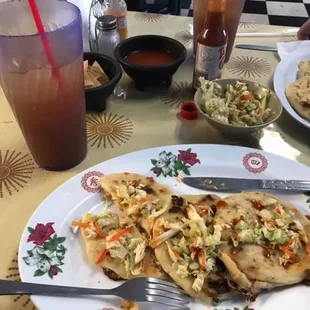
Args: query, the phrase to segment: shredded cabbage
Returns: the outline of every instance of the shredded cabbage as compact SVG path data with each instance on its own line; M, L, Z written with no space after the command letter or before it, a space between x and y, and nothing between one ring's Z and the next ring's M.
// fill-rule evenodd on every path
M213 81L208 81L200 77L202 95L204 102L201 107L204 112L214 119L223 123L241 126L252 126L262 124L274 113L272 110L266 107L270 93L269 91L254 92L250 92L244 82L236 81L235 86L229 85L225 85L224 87Z

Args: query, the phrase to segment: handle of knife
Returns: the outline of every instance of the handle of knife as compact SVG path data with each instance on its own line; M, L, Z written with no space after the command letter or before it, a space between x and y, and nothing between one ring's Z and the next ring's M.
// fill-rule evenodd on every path
M310 181L287 180L286 180L261 180L262 184L262 188L265 189L285 190L308 191L310 190Z

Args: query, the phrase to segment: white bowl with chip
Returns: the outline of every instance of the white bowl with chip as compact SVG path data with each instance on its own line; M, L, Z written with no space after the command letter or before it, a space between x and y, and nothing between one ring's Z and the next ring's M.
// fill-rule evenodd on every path
M195 95L194 100L199 111L212 126L222 132L226 134L233 135L246 135L260 130L265 127L274 122L278 119L282 112L282 106L281 102L275 93L271 90L261 85L251 81L242 80L242 82L246 83L249 91L252 92L256 92L258 89L262 91L269 91L270 94L267 100L267 108L269 108L274 112L270 116L264 123L256 125L251 126L231 125L233 124L224 123L214 119L204 112L204 102L202 90L200 88L196 91ZM224 87L226 84L234 86L237 81L240 81L240 79L222 79L215 82Z

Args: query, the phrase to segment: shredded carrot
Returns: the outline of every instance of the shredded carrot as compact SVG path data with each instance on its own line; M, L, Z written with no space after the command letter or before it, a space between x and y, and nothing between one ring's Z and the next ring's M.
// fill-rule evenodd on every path
M233 218L231 222L232 225L236 225L237 224L242 220L243 220L243 216L241 216L239 217Z
M173 252L177 259L181 258L180 257L180 254L174 250L172 249Z
M128 227L126 228L121 230L108 237L107 240L109 242L117 241L118 239L129 232L132 228L133 227Z
M297 236L292 237L288 242L287 245L289 246L294 243L297 238Z
M202 251L199 251L198 257L199 263L202 267L204 269L206 269L207 265L206 256L204 252L205 251L200 250Z
M155 238L159 236L160 236L161 232L158 230L153 230L153 238Z
M108 254L109 250L105 248L104 248L96 263L96 264L100 264L104 259L107 254Z
M250 92L249 94L244 94L241 96L240 97L241 100L253 100L253 96Z
M245 105L243 101L242 103L241 99L237 104L238 108L243 109Z
M253 200L251 201L254 208L259 210L259 209L263 208L263 202L259 200Z
M223 200L219 200L216 205L216 208L219 209L224 209L228 207L228 203L227 202Z
M265 221L272 227L276 227L275 223L273 219L269 219Z
M103 238L104 238L106 237L102 230L97 221L94 221L93 224L95 228L96 232L98 235L99 236Z
M157 273L158 275L158 271L155 267L147 265L148 266L144 266L143 270L145 270L143 271L151 276L156 277Z
M152 196L153 195L149 194L148 195L140 200L140 202L143 202L141 203L149 201L152 197Z
M203 215L207 214L208 215L209 214L209 210L206 208L205 208L200 211L201 215Z
M297 263L299 260L297 256L292 252L291 252L287 246L280 246L280 250L286 254L290 259L291 262L293 263Z
M198 249L193 247L191 250L191 257L193 260L196 256L198 251Z
M169 244L168 242L167 245L170 251L172 252L176 259L177 261L180 257L180 254L173 249Z
M151 230L152 230L155 222L155 218L154 217L150 217L148 220L148 224Z
M307 243L306 246L306 254L309 255L310 253L310 243Z
M71 225L74 227L87 228L89 228L89 223L87 223L76 221L72 221Z
M158 238L154 237L154 239L153 239L149 242L149 246L152 248L154 248L158 247L159 243L158 245Z

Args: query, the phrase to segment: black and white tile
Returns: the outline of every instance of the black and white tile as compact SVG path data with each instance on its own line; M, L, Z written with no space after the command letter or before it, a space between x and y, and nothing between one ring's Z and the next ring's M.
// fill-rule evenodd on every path
M310 11L310 0L246 0L243 12L241 19L241 22L247 22L254 23L275 25L286 26L294 26L299 27L305 22L309 19ZM190 0L182 0L182 6L181 15L188 16L193 16L192 3L191 5Z

